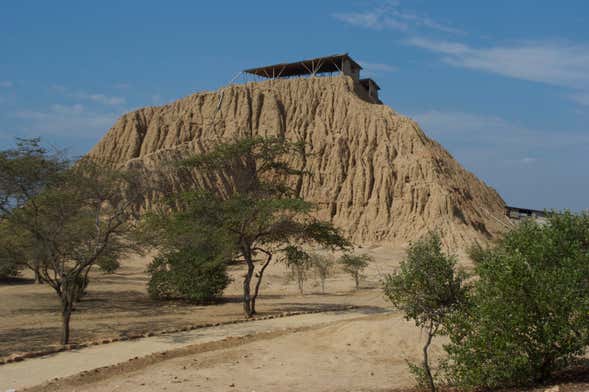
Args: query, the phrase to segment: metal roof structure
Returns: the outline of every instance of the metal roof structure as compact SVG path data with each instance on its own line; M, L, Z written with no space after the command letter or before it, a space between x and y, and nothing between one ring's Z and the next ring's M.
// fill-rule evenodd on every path
M284 63L261 67L244 70L243 72L255 75L262 77L271 78L285 77L303 75L313 75L321 73L336 72L342 72L344 62L348 62L356 69L360 70L363 68L346 53L340 54L288 63Z

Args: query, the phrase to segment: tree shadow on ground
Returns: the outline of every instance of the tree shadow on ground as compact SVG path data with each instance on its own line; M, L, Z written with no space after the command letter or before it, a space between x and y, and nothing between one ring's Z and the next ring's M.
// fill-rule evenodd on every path
M0 278L0 286L13 286L28 285L35 284L35 283L34 279L29 278L17 277L2 277L4 278Z

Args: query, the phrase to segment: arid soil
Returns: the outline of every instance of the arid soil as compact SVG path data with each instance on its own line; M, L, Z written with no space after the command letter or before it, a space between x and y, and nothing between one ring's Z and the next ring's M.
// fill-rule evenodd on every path
M72 391L76 390L95 391L157 391L161 390L180 391L315 391L381 390L385 386L407 387L413 385L404 359L413 360L419 359L422 338L420 331L400 317L386 314L332 323L322 326L290 331L265 334L257 338L230 341L211 350L199 350L198 346L194 347L194 353L187 350L180 356L174 358L174 351L167 354L173 358L153 361L132 361L119 368L110 369L71 378L37 389L45 391ZM440 346L436 343L432 350L434 357L440 353ZM317 314L313 318L321 319L322 315Z
M120 270L110 276L98 271L93 273L87 296L78 306L72 317L72 338L74 342L102 339L127 334L160 330L202 323L218 322L243 318L240 301L241 270L238 266L232 269L233 282L226 290L223 302L215 305L199 306L179 301L153 301L147 295L146 287L147 281L146 266L151 258L147 256L135 256L123 262ZM358 249L373 255L378 261L369 268L361 290L355 291L350 277L341 273L327 281L325 294L321 294L318 282L312 277L307 283L307 293L303 296L299 295L294 282L287 282L287 272L282 264L276 263L268 268L262 289L262 295L257 308L262 315L302 310L325 309L347 305L359 305L367 307L388 307L380 288L380 280L383 274L395 268L405 252L401 251L376 247L369 249ZM41 349L59 342L60 324L59 303L55 293L46 285L36 285L29 280L9 284L0 282L0 357L14 353Z
M423 336L420 330L396 313L377 314L372 312L392 310L380 291L380 281L383 275L395 269L404 255L403 249L372 247L357 250L371 255L376 259L368 270L360 290L354 292L352 278L340 273L327 281L327 295L318 294L318 284L312 278L307 284L309 294L300 297L294 283L285 281L286 272L282 264L274 264L269 268L260 310L265 314L290 310L329 308L335 305L356 304L368 314L360 318L324 323L309 327L298 327L294 318L285 329L192 346L162 355L152 355L116 366L63 379L33 390L40 391L232 391L410 391L413 384L405 360L418 361ZM150 257L136 257L128 260L116 275L106 275L96 272L87 298L80 304L73 320L73 340L94 339L139 331L143 332L208 322L241 318L241 305L238 300L240 270L231 271L236 280L226 292L230 301L213 306L196 306L178 302L156 302L147 298L145 266ZM59 329L58 303L46 287L28 283L19 285L0 285L1 304L0 333L0 348L4 354L40 348L57 342ZM563 378L559 383L559 392L589 391L588 380L580 373L571 379ZM432 349L435 358L440 355L442 340L437 340ZM460 254L461 267L468 269L471 264ZM547 390L547 386L529 390L537 392ZM323 314L314 314L313 318L322 321Z

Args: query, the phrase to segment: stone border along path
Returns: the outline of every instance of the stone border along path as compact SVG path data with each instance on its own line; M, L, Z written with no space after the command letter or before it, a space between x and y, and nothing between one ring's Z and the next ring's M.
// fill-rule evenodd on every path
M251 319L246 322L240 320L223 323L208 324L204 327L188 328L131 340L123 339L113 343L63 351L46 356L6 364L0 367L0 391L13 389L18 390L39 385L48 381L71 376L96 369L110 366L154 354L201 344L219 341L229 338L252 336L258 334L304 327L317 326L323 324L362 317L377 312L352 306L345 309L284 313L279 315Z

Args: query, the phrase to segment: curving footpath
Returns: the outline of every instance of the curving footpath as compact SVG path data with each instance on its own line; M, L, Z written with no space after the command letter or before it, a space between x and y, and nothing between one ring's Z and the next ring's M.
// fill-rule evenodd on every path
M179 332L84 348L77 350L65 351L50 355L7 364L0 366L0 391L11 390L19 390L36 386L57 378L62 378L104 367L119 364L140 357L201 344L219 341L228 338L241 337L277 331L281 331L304 327L312 327L361 317L377 312L373 309L355 308L357 309L306 314L286 317L229 324L203 328L183 332Z

